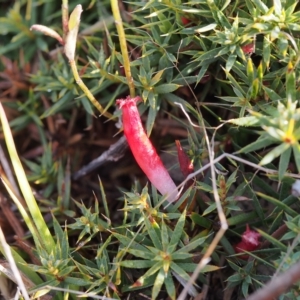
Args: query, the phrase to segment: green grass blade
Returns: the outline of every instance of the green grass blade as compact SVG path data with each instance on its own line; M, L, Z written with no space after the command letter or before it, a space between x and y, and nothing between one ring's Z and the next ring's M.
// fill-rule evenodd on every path
M298 213L285 204L278 200L274 198L259 192L255 193L260 197L275 205L277 207L275 208L280 208L287 213L293 217L295 217L299 214Z
M55 244L50 232L45 222L35 199L20 160L16 149L11 131L2 104L0 104L0 117L1 121L6 144L12 162L13 168L19 184L21 191L26 202L33 221L40 234L41 238L41 242L45 247L49 253L52 251L55 246ZM32 234L36 234L33 231Z
M27 212L17 197L10 188L4 180L2 180L2 182L4 185L10 196L19 210L20 214L21 212L22 217L31 233L35 242L35 245L39 245L40 247L40 242L41 238L39 235L39 233L36 228Z

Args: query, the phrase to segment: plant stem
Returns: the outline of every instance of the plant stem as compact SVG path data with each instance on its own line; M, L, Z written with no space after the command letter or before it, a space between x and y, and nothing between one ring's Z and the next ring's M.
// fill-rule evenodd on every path
M104 109L101 105L95 98L88 88L81 79L78 72L76 64L74 60L70 60L69 62L73 73L74 79L75 77L76 82L79 86L86 96L90 101L98 110L100 113L108 118L114 118L114 116L108 112L104 110Z
M30 20L31 18L32 2L32 0L28 0L27 2L26 11L25 18L26 20Z
M120 46L123 59L123 65L125 72L126 77L127 79L130 92L130 95L133 99L135 96L135 89L133 79L131 75L130 64L130 62L127 47L125 34L122 20L118 4L118 0L111 0L111 5L114 18L119 38Z
M62 19L63 35L63 40L65 41L68 31L68 20L69 18L68 13L69 15L68 8L68 0L62 0Z

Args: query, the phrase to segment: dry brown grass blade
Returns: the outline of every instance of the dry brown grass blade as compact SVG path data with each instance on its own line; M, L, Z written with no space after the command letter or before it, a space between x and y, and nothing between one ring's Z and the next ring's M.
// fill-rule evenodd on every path
M271 300L276 299L282 294L286 291L294 284L300 280L300 261L293 266L285 272L275 277L268 283L262 288L257 291L247 298L247 300Z

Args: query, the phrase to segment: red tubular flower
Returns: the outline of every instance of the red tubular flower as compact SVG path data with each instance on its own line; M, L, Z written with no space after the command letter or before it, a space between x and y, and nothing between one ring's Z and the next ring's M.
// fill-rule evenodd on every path
M189 175L194 172L194 168L193 163L183 149L179 140L175 140L180 168L185 178ZM189 179L191 180L188 180L183 189L182 194L190 187L195 183L194 179ZM189 206L189 211L193 211L195 204L195 196ZM186 207L188 199L186 199L181 205L179 208L182 212Z
M194 172L194 168L193 163L188 156L184 151L179 140L177 140L175 141L177 149L178 157L180 168L185 178L190 174Z
M116 101L123 114L123 124L124 132L130 148L138 164L150 181L162 195L167 195L166 199L170 202L176 201L178 192L176 186L162 162L151 142L146 134L142 125L136 103L142 98L138 97L132 98L129 96L125 99L120 99Z
M192 21L187 18L183 16L182 15L181 20L183 25L185 26L191 23L191 22Z
M250 43L241 47L242 51L246 54L252 54L254 52L255 48L255 44L253 42L251 43Z
M248 224L247 223L246 230L242 235L242 240L234 247L236 252L237 253L241 253L245 251L250 252L254 251L254 250L258 249L258 248L260 244L259 240L261 236L258 232L255 231L250 229ZM241 255L243 256L238 256L243 259L247 259L248 257L248 255Z

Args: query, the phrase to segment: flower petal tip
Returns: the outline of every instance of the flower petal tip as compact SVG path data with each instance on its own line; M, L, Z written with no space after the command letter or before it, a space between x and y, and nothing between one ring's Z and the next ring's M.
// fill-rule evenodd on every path
M136 105L141 99L141 97L139 96L135 96L137 97L132 98L129 96L128 96L124 99L120 99L116 100L116 102L118 106L120 109L124 107L124 106L128 106L133 104Z

